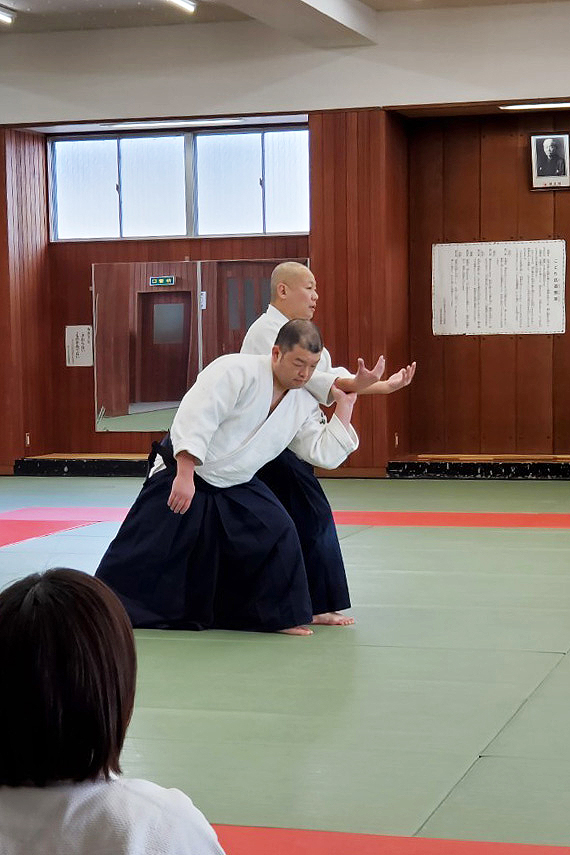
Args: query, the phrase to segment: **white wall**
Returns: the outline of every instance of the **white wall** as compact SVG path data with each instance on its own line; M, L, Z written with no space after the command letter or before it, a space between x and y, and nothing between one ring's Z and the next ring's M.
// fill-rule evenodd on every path
M255 22L0 36L0 123L8 124L91 119L305 110L323 108L570 96L570 2L429 10L381 13L378 45L340 50L322 50L305 46Z

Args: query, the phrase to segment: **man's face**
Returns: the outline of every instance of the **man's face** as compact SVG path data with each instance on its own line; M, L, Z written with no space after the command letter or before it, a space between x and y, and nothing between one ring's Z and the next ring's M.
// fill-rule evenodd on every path
M290 281L290 283L282 283L282 302L280 307L290 320L297 319L311 320L314 314L318 297L315 278L311 271L307 269L306 273L302 272Z
M557 144L556 140L552 139L546 139L543 144L544 150L547 156L547 157L551 158L557 154Z
M313 353L297 344L293 349L284 353L275 345L272 351L272 360L273 372L280 385L285 389L295 389L300 388L306 384L313 374L320 359L321 353Z

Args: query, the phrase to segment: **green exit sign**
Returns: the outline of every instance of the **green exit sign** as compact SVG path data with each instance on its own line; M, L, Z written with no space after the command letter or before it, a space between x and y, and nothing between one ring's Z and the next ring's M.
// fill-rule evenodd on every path
M175 276L151 276L149 280L150 286L171 286L175 284Z

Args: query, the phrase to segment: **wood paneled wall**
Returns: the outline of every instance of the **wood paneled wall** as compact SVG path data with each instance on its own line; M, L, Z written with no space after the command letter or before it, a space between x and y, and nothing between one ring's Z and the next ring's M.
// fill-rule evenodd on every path
M161 435L148 433L96 433L94 425L94 392L93 371L88 368L65 366L64 333L66 325L92 323L91 269L92 263L213 260L240 258L247 259L296 257L306 257L308 253L308 240L306 236L284 237L216 238L195 239L62 242L51 244L49 248L53 302L52 318L54 387L53 405L59 427L52 451L83 453L145 453L149 448L150 442Z
M570 452L570 335L433 336L431 329L431 244L441 242L495 241L570 238L570 193L566 191L530 191L529 135L536 132L569 129L566 113L547 117L477 117L424 120L410 123L410 328L412 357L418 360L418 374L411 390L411 453L484 453L551 454Z
M50 318L51 310L49 271L47 253L48 237L46 193L46 168L45 145L43 138L33 134L8 130L0 133L0 360L2 367L0 374L0 398L4 415L0 459L0 473L11 472L14 459L25 454L44 453L53 445L53 427ZM29 445L24 441L27 433L29 437Z
M382 352L386 356L388 374L409 361L408 319L407 140L402 120L379 109L315 113L310 115L311 213L310 255L312 269L317 279L319 301L315 320L320 327L334 363L356 370L357 358L361 355L370 366ZM393 457L395 449L406 454L409 443L408 395L408 390L391 396L361 397L356 405L354 423L360 436L360 447L343 467L353 474L383 474L387 460Z
M413 387L386 398L359 399L355 419L362 445L344 467L347 474L381 474L387 460L418 453L570 453L570 336L433 337L431 330L431 243L439 242L570 237L570 191L532 192L529 187L529 133L567 130L565 114L551 114L548 118L500 116L406 120L378 109L319 112L310 115L311 236L47 243L45 149L39 136L8 130L0 136L0 354L7 369L0 376L0 394L9 414L0 464L6 470L19 455L51 452L145 452L151 434L94 432L93 375L89 369L65 367L64 327L91 322L91 263L310 257L321 294L316 318L335 363L354 368L360 355L370 364L382 351L388 359L388 374L413 358L419 362ZM31 445L25 449L24 434L30 433Z

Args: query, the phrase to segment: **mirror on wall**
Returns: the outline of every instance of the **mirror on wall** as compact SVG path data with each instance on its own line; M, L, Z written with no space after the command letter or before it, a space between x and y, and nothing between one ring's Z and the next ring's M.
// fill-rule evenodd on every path
M95 357L95 418L97 431L161 431L169 428L181 398L195 379L199 370L219 355L239 351L244 335L251 324L267 307L270 297L270 280L272 269L283 259L187 262L105 263L92 265Z

